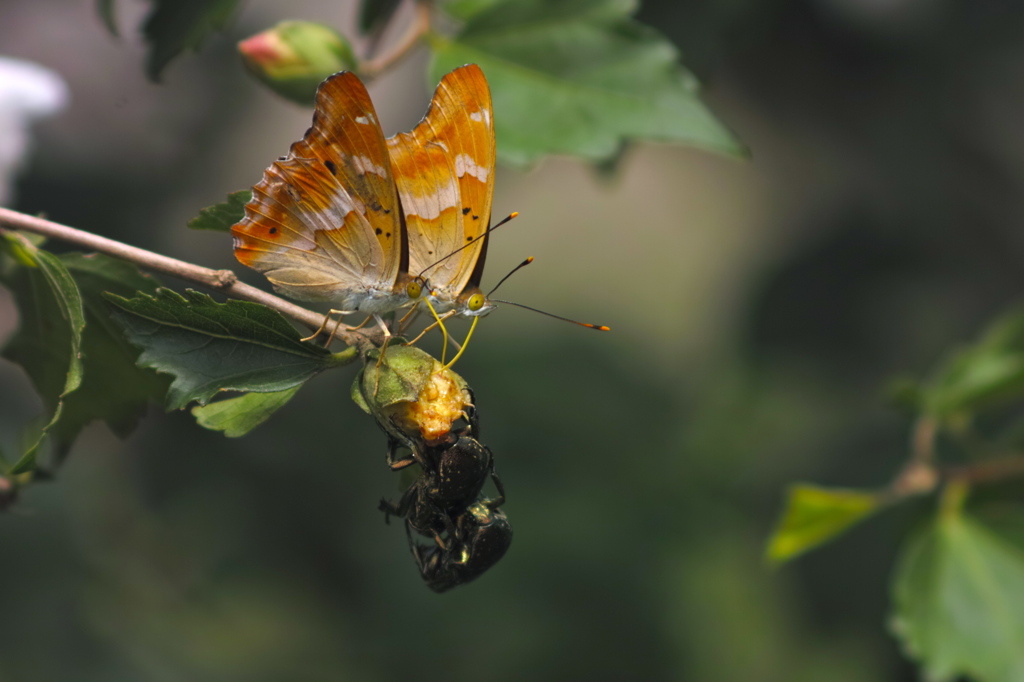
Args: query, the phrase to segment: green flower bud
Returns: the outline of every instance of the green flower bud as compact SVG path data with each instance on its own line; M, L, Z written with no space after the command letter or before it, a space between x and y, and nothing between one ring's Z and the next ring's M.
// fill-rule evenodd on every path
M313 102L317 87L325 78L338 71L355 69L357 62L349 42L330 27L315 23L300 21L287 21L238 43L238 49L246 66L255 76L278 94L297 103L308 105Z
M373 350L367 354L365 366L356 377L352 389L352 399L364 410L373 416L388 434L399 430L403 435L430 443L438 441L448 435L454 422L462 416L464 408L470 404L471 398L467 384L462 378L425 352L415 347L392 344L386 351L384 361L378 365L379 351Z

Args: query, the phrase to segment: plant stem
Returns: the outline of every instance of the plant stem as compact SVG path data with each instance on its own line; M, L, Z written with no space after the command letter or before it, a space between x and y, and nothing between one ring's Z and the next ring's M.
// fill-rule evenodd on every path
M415 17L412 23L406 31L395 43L387 53L364 61L359 65L358 72L360 76L367 80L375 78L398 63L401 59L415 47L421 37L427 34L431 27L431 3L423 0L416 0L415 5Z
M146 269L168 274L222 293L230 297L260 303L293 319L313 330L319 329L324 320L324 315L301 307L264 291L238 281L236 274L229 270L214 270L182 261L44 219L0 207L0 226L34 233L68 242L99 252L134 263ZM340 330L337 336L350 345L366 340L361 334Z

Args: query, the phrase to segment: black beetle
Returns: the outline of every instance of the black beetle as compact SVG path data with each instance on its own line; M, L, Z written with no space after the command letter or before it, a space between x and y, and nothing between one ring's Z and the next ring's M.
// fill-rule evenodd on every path
M440 593L474 580L498 562L505 554L510 546L512 538L512 529L505 514L497 508L497 501L483 500L471 505L453 520L454 530L443 545L424 546L417 543L407 527L410 546L423 579L433 591Z

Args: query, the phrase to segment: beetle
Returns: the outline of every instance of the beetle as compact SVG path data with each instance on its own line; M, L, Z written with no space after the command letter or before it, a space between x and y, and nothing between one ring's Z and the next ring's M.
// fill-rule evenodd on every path
M476 579L499 561L509 549L513 535L511 526L504 512L500 511L496 500L480 500L469 506L453 521L454 532L449 535L445 544L424 546L416 542L407 525L406 530L412 552L423 579L433 591L440 593Z

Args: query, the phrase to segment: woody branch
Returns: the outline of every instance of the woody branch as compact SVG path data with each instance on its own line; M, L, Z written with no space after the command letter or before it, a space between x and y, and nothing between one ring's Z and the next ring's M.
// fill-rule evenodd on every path
M0 227L25 231L64 241L134 263L145 269L170 275L222 293L230 297L263 304L297 321L312 330L319 330L324 320L324 315L301 307L281 298L239 281L235 273L229 270L214 270L176 259L44 219L0 207ZM364 335L342 329L336 335L349 345L356 345L366 340Z

